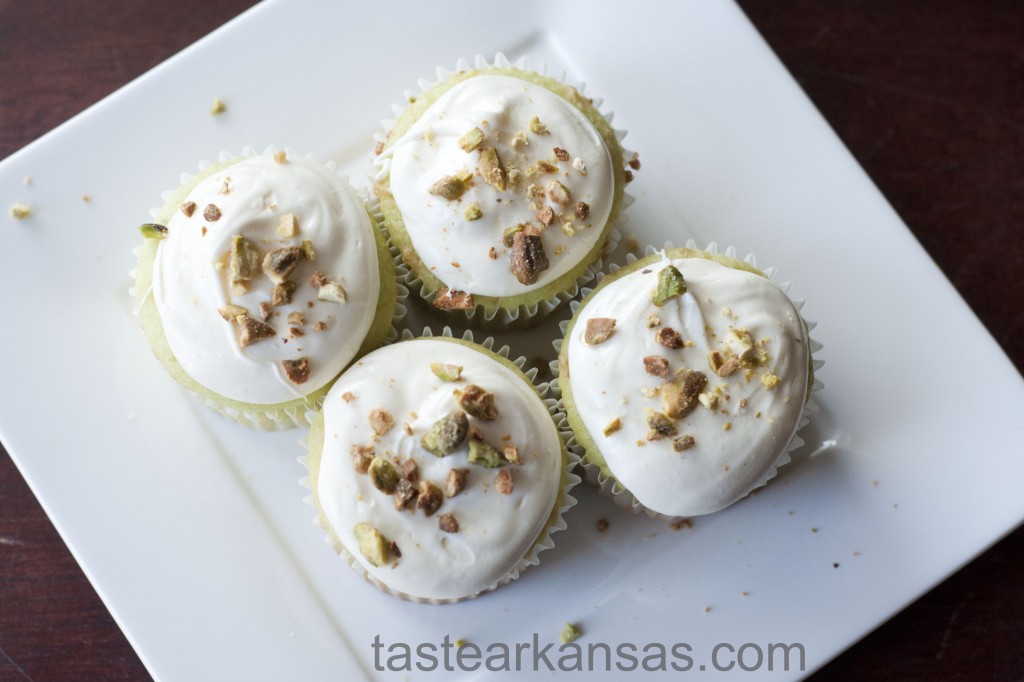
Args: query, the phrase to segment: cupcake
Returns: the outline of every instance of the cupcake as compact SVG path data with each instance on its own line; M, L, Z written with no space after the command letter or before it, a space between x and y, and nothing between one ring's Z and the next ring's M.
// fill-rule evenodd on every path
M552 545L548 534L565 526L561 516L574 501L566 492L579 478L568 474L568 455L552 416L554 401L545 402L517 364L473 342L445 337L408 340L379 349L358 360L338 379L313 423L308 440L308 482L319 521L332 545L372 582L389 593L409 600L442 603L469 599L516 578L524 567L537 562L537 553Z
M500 54L494 67L479 59L476 68L462 67L414 98L379 145L377 191L386 228L411 272L413 287L438 310L463 311L471 323L498 329L534 323L577 292L579 284L592 278L623 204L627 164L616 133L591 100L559 80L511 66Z
M134 292L141 324L152 349L172 377L216 410L254 428L273 429L307 424L305 413L319 404L335 377L356 357L382 344L393 328L393 317L405 309L397 304L396 268L364 203L331 167L281 151L224 160L185 182L155 214L156 222L141 226L144 242L138 254Z
M789 461L789 450L800 442L795 433L806 421L804 414L812 384L811 340L798 308L782 290L752 264L726 256L687 248L671 248L651 254L604 278L575 311L559 347L558 372L564 406L578 445L583 449L587 476L624 507L670 517L708 514L729 506L772 477L777 467Z

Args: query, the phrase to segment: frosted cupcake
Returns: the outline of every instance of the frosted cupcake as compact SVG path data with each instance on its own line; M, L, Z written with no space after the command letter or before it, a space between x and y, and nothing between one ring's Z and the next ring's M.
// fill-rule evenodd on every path
M247 425L265 430L306 424L305 412L319 404L334 378L358 355L379 346L390 332L398 305L395 267L367 209L348 184L332 168L282 151L223 161L189 180L171 196L153 223L141 227L145 241L139 253L134 291L144 332L155 354L175 379L215 409Z
M811 388L811 342L805 322L786 294L752 265L736 259L691 249L670 249L647 256L605 278L583 302L568 325L559 352L559 382L567 415L579 445L584 449L588 476L624 506L670 517L707 514L729 506L772 477L777 467L789 460Z
M537 562L537 553L551 545L549 533L565 526L560 516L573 502L566 489L579 478L567 474L568 456L552 416L553 400L546 404L517 365L477 344L449 338L423 338L390 345L361 358L337 380L313 424L309 438L309 482L319 521L334 546L359 571L384 590L407 599L437 603L468 599L517 577L524 567Z
M557 80L511 66L501 56L493 67L479 60L476 68L463 67L416 97L394 123L378 149L380 173L376 187L386 225L422 296L438 309L464 311L473 323L497 328L534 323L577 292L579 283L591 279L622 206L627 164L616 133L594 105L576 89Z

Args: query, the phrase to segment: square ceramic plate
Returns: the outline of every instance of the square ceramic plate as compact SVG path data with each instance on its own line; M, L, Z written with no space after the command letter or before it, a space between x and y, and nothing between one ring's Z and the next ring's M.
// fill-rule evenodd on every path
M519 2L513 11L451 2L345 5L324 0L281 1L260 5L1 164L2 205L21 200L20 177L32 174L33 217L3 229L0 286L21 295L5 298L5 317L33 335L1 334L0 434L68 545L157 679L341 679L377 675L372 642L440 645L446 635L480 645L555 642L566 620L582 624L585 644L689 646L694 672L713 673L715 644L749 645L731 673L740 674L776 643L801 645L805 657L774 661L774 676L788 680L815 669L1010 530L1024 518L1020 377L735 6L723 0L702 0L657 7L638 5L619 15L591 11L583 2ZM182 172L223 151L276 144L335 160L365 185L373 134L403 91L438 66L501 50L566 72L605 100L645 164L634 185L629 232L648 244L718 241L754 253L809 300L804 314L820 323L826 389L797 461L758 495L677 532L646 518L626 515L587 489L542 565L514 583L472 602L442 608L401 602L368 586L327 547L298 486L301 432L256 434L205 412L163 374L136 328L127 291L138 225ZM551 326L503 338L517 355L550 355ZM206 113L215 95L230 104L223 117ZM728 649L719 649L718 665L738 661ZM956 398L973 394L983 379L985 400ZM604 535L594 529L598 516L612 521ZM533 668L532 649L523 657L523 671Z

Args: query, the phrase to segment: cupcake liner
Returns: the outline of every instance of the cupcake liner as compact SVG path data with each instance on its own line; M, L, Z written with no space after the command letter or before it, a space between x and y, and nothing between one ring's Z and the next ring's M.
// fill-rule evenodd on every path
M807 301L789 297L800 315L807 334L811 374L803 409L792 437L785 450L761 479L740 499L744 499L756 490L762 487L777 474L778 469L789 463L793 452L805 444L800 433L810 421L810 415L820 410L813 398L813 394L825 387L817 376L825 361L814 356L824 346L809 335L818 323L807 320L801 313ZM586 448L579 443L574 433L566 445L579 456L585 480L603 495L610 498L616 505L632 513L644 513L652 518L671 521L681 518L660 513L645 506L614 477L605 475L599 466L588 460ZM571 316L560 322L561 337L552 342L557 357L548 364L552 375L552 392L558 397L559 407L563 414L567 414L560 383L559 355L569 324L585 301L606 276L619 271L623 267L613 263L606 273L600 273L594 285L583 290L581 298L570 302ZM753 253L738 259L734 246L730 246L720 253L717 242L711 242L704 248L699 247L694 240L688 239L684 247L739 260L756 269L788 296L792 286L790 282L776 283L775 278L776 268L759 268ZM666 242L660 249L648 244L642 257L626 254L626 266L640 259L662 251L677 248L670 242Z
M440 291L408 269L406 286L428 304L431 313L459 326L468 326L489 331L498 331L529 328L539 323L564 304L577 297L582 288L594 282L621 239L626 224L625 211L636 200L625 189L617 212L610 216L603 246L595 259L566 290L543 300L510 308L497 307L488 309L479 303L472 310L441 310L432 305ZM564 71L556 75L548 73L547 65L543 63L532 69L526 55L512 62L499 51L491 62L481 55L475 56L472 67L465 59L458 59L454 71L438 65L435 80L421 79L417 81L418 91L405 90L403 103L391 105L394 118L381 120L383 131L374 135L378 151L383 148L397 120L418 96L461 72L494 68L513 69L535 73L576 89L583 95L586 84L570 82ZM638 169L637 153L620 145L628 131L612 127L613 132L622 149L622 163ZM377 170L374 181L378 183L390 175L390 154L384 153L373 158ZM610 125L615 113L601 111L602 98L591 98L592 105Z
M507 573L492 584L473 594L455 598L439 599L419 597L393 589L371 574L343 544L319 508L311 478L311 459L308 433L297 442L307 453L298 458L298 463L308 472L298 482L311 493L303 498L316 512L311 522L325 532L325 542L358 573L368 582L384 592L404 600L418 603L439 604L455 603L472 599L517 579L526 568L540 563L539 553L554 547L553 533L566 529L565 513L578 502L569 492L582 480L573 470L579 462L578 454L568 449L567 444L572 434L564 414L560 408L560 401L548 396L550 389L550 382L536 383L537 368L525 369L526 357L509 358L510 348L506 345L494 350L495 340L489 336L478 344L471 330L465 331L461 337L455 337L450 327L444 327L438 336L427 326L419 337L407 329L403 331L401 341L408 341L417 338L447 338L479 345L515 366L531 384L544 403L556 426L562 445L564 462L561 493L552 510L548 522L529 549ZM322 421L321 412L311 410L305 417L311 423Z
M278 430L310 426L307 416L311 405L319 404L333 383L333 379L324 386L302 399L276 405L264 405L234 401L226 398L218 400L182 383L169 369L161 357L161 367L205 406L245 426L261 431ZM219 153L216 164L205 160L198 162L198 172L194 174L185 172L180 173L178 188L161 192L162 206L150 209L149 215L158 222L163 223L175 209L170 203L174 195L187 193L186 186L197 182L211 173L240 160L260 155L252 146L245 146L239 155L224 151ZM386 345L398 339L398 329L407 312L406 303L409 291L404 282L408 277L407 267L394 247L389 242L385 239L377 242L378 250L383 245L387 250L387 258L395 269L396 300L388 329L384 332L379 345ZM379 228L383 223L378 201L357 190L374 227ZM149 290L139 297L134 284L127 290L134 303L132 310L141 331L146 334L140 315L142 304L150 294ZM137 261L145 245L132 248L132 255ZM352 362L373 348L360 347ZM269 145L261 154L273 154L280 149ZM327 161L323 166L337 173L334 161ZM374 327L379 324L376 315L367 336L374 334ZM137 267L127 273L134 283L136 279ZM306 159L315 160L314 155L306 155ZM169 360L176 362L169 351ZM292 150L284 148L290 155ZM382 254L377 255L384 261Z

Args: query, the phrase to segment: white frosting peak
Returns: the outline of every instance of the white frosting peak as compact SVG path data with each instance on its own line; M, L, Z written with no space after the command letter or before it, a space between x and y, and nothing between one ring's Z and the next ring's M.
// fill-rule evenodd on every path
M468 78L443 94L390 149L390 187L415 250L431 272L450 288L488 296L515 296L540 288L572 269L594 248L610 215L614 197L614 172L611 157L598 131L573 105L541 86L509 76L485 75ZM542 240L550 265L533 285L517 281L510 267L510 249L502 241L504 229L535 221L536 212L547 205L560 215L543 231ZM478 170L481 148L494 148L506 170L521 173L518 183L501 191L485 181ZM459 200L447 200L428 191L441 177L474 174ZM485 136L479 147L467 153L458 145L463 135L477 127ZM550 182L558 181L571 191L567 204L554 202L546 192ZM574 216L573 206L579 201L589 205L589 215L585 220ZM464 211L474 202L483 214L475 220L468 219ZM535 116L546 132L531 132L530 122ZM545 192L544 196L527 196L531 184ZM550 163L557 171L545 173L540 162ZM558 160L553 148L563 149L568 156Z
M168 222L168 236L160 243L154 268L153 293L167 342L184 371L205 387L231 399L258 404L277 404L310 394L335 377L356 354L374 318L380 281L373 227L363 205L349 185L333 171L313 161L289 155L283 164L268 154L244 159L204 178L185 199L196 204L191 217L178 210ZM290 304L276 307L268 322L275 330L275 336L241 348L238 323L225 321L217 310L229 303L246 308L252 318L260 319L259 304L271 302L274 283L262 273L248 283L248 292L234 295L227 279L227 255L236 236L245 237L262 255L278 247L299 246L308 239L317 253L314 263L304 259L289 278L298 286ZM342 304L318 300L317 292L308 281L316 270L344 286L348 301ZM311 373L306 383L296 384L287 379L281 362L306 357ZM298 228L295 236L283 237L277 230L287 213L296 217ZM302 313L304 325L288 323L289 313ZM211 204L220 212L218 220L203 215ZM305 335L293 339L290 328L299 328ZM313 329L318 321L327 325L321 332Z
M766 278L701 258L669 259L663 252L661 260L622 277L597 292L580 311L567 345L570 386L577 411L614 477L646 507L663 515L686 516L710 513L732 504L764 481L787 450L802 415L808 380L808 345L803 321L785 294ZM649 440L648 414L665 410L658 390L682 368L701 372L707 376L706 397L712 406L701 404L675 423L678 437L693 436L694 446L677 452L671 438ZM657 308L652 302L659 272L671 263L683 274L688 291ZM588 318L615 318L615 328L608 340L594 346L583 341ZM709 367L708 351L725 351L748 363L727 376L719 376ZM670 350L655 339L657 330L667 326L680 333L687 346ZM656 356L669 360L669 375L666 379L646 372L643 357ZM619 418L622 428L605 435L606 426Z
M482 352L456 343L437 339L419 339L384 347L360 359L340 377L326 398L324 408L324 442L318 478L314 483L322 513L346 548L369 573L393 589L416 598L455 599L474 595L495 585L523 558L545 527L559 493L563 465L561 440L546 407L530 385L517 373ZM448 456L438 457L421 448L420 439L437 420L459 409L455 393L473 383L494 394L499 417L491 422L469 417L470 427L479 428L485 441L500 450L510 444L518 447L524 463L507 465L515 488L510 495L497 492L493 482L498 470L467 462L468 440ZM394 497L375 488L367 475L356 472L350 452L352 445L373 445L375 453L397 464L411 457L419 467L419 478L443 488L451 468L469 469L467 488L454 498L446 498L438 511L428 518L421 510L395 510ZM353 528L359 523L369 523L400 549L401 558L382 567L372 566L360 552ZM375 437L368 418L372 410L387 409L396 424L384 435ZM444 382L430 371L434 361L463 367L461 382ZM449 533L439 529L439 518L449 512L458 520L459 532Z

